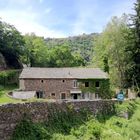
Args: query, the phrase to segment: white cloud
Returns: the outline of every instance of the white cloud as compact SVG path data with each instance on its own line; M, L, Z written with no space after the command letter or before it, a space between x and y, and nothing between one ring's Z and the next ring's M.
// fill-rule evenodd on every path
M38 16L40 16L36 13L30 12L32 11L28 11L24 10L26 11L8 10L0 10L0 16L2 19L4 21L13 25L23 34L34 32L35 34L39 36L50 37L64 37L64 34L58 31L54 30L52 30L44 26L43 26L37 22Z

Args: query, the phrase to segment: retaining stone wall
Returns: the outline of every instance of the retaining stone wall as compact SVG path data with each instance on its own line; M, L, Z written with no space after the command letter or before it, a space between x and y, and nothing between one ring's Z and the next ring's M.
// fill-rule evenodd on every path
M0 140L9 140L17 123L25 116L25 114L31 117L32 121L37 122L41 122L46 121L49 113L49 110L52 109L52 110L55 108L62 110L66 110L65 109L67 105L72 105L76 110L82 108L87 108L93 112L93 114L96 114L98 112L102 112L107 110L111 111L113 109L113 105L115 102L116 101L106 100L101 100L97 101L83 101L65 102L57 102L53 103L43 102L38 102L19 104L8 104L0 106Z

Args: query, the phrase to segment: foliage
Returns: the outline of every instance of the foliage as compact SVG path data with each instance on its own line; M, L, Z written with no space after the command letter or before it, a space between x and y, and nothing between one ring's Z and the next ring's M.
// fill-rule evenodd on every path
M30 118L25 116L23 120L17 125L15 130L13 134L13 140L20 140L18 139L24 140L28 140L32 139L36 140L41 139L39 140L47 139L51 139L53 134L56 133L69 134L71 130L71 128L77 127L85 121L87 121L88 120L89 112L88 110L83 109L76 111L74 110L72 106L67 106L65 111L56 110L56 108L52 108L50 107L49 117L47 122L43 124L34 124L30 119ZM94 132L96 133L97 136L98 134L98 132ZM55 139L55 136L52 138Z
M126 68L126 73L127 85L130 87L134 86L133 85L137 86L137 91L138 89L138 85L140 85L140 72L139 74L140 68L140 1L138 0L137 0L134 6L135 14L131 16L131 18L129 26L130 31L126 39L127 39L128 44L126 48L127 55L129 56L129 60L128 63L131 64L131 68L130 66L127 70Z
M5 93L3 91L4 87L0 85L0 97Z
M96 66L101 67L104 71L109 72L110 76L111 84L115 85L117 87L124 88L125 86L125 78L124 76L126 67L128 67L128 65L125 60L127 56L125 54L125 48L127 44L125 37L128 31L129 30L127 25L128 21L128 17L125 15L123 15L123 16L119 18L117 17L113 17L112 19L107 25L105 29L100 36L97 37L95 41L94 51L93 64L96 64Z
M56 38L58 39L51 38L47 38L45 39L46 43L49 48L52 48L56 46L62 46L66 45L69 46L70 50L71 50L72 54L78 53L83 58L86 63L86 64L90 63L93 55L93 48L92 50L94 43L94 37L99 35L95 33L91 34L88 34L90 35L85 34L77 36L70 37L66 38Z
M34 140L38 140L49 139L50 137L49 133L48 133L44 127L38 124L39 125L35 125L30 119L25 117L16 127L15 131L14 131L12 139L15 140L20 140L18 139L23 140L29 140L33 139Z
M78 54L72 55L72 54L68 46L57 46L55 47L50 49L48 57L48 65L52 67L67 67L80 66L84 65L84 61L80 55Z
M46 122L46 126L49 131L49 132L53 134L54 132L58 133L69 134L69 133L71 129L72 128L78 126L83 123L83 122L88 120L88 115L89 117L90 113L86 108L80 109L76 111L77 110L74 110L72 106L67 106L65 110L60 111L59 109L55 108L51 108L51 110L49 110L50 113L48 117L48 121Z
M104 99L108 99L112 97L112 93L110 91L110 86L109 79L104 80L106 79L86 79L88 80L84 79L82 80L78 80L79 84L80 87L83 93L89 93L87 92L98 94L99 96L100 97ZM95 87L95 82L98 81L100 85L99 87ZM85 87L84 83L88 81L89 83L89 87Z
M22 58L22 61L26 64L32 67L33 66L40 66L40 67L45 65L46 63L48 53L47 52L47 47L42 37L38 37L34 34L33 33L31 34L26 34L24 37L25 45L25 49L24 54Z
M96 120L95 119L91 119L91 120L87 122L83 125L81 126L77 129L72 129L71 134L75 136L76 136L77 139L81 139L79 138L84 139L99 139L102 132L101 124Z
M72 53L69 47L65 45L57 46L55 46L51 48L48 47L45 42L43 38L42 37L38 37L34 34L28 35L30 34L28 34L24 36L25 42L25 54L22 58L23 62L26 64L31 66L32 67L65 67L80 66L85 65L83 58L81 57L79 53L72 54Z
M18 79L20 71L18 70L8 70L6 71L1 71L0 74L0 85L7 86L5 85L12 84L18 84Z
M77 111L76 112L74 111L72 106L67 106L66 110L61 111L57 110L56 109L55 111L56 107L52 108L50 105L50 116L49 120L45 123L40 124L36 123L33 123L30 119L26 120L25 119L18 125L17 126L14 132L13 138L16 138L12 140L14 140L18 139L25 140L35 139L44 140L92 140L102 139L105 140L126 140L130 139L139 140L140 134L140 125L139 127L140 119L140 101L139 99L135 101L128 101L121 104L117 103L115 107L116 113L109 116L111 117L107 117L108 114L100 114L105 117L105 121L98 120L100 119L100 118L89 115L89 111L86 110L81 112ZM123 117L118 114L120 112L125 112L130 110L133 111L131 115L131 117L127 118ZM69 111L68 114L64 111Z
M127 101L122 104L120 101L119 103L115 105L116 111L117 114L120 115L126 113L127 113L129 118L134 114L134 112L137 107L137 102L133 101Z
M4 57L7 63L8 67L14 68L18 68L18 69L22 67L22 65L20 63L20 56L22 53L24 43L22 35L19 33L15 27L4 22L0 20L0 52Z

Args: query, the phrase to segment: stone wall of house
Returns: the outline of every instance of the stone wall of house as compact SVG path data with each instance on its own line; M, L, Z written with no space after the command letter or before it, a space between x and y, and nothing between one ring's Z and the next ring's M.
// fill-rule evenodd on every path
M61 93L65 93L67 98L69 98L70 94L69 95L70 90L72 90L74 86L74 79L50 79L52 80L48 79L27 79L25 80L24 81L24 86L26 91L30 90L37 91L45 91L45 96L46 98L51 96L51 93L55 93L55 97L56 99L60 99L61 95Z
M113 110L114 101L102 100L98 100L100 101L83 101L65 102L57 102L53 103L43 102L37 102L21 104L11 104L1 105L0 108L0 140L9 140L12 134L15 127L25 115L25 114L31 118L33 122L42 122L48 119L49 110L57 109L64 110L67 106L68 105L72 105L74 109L87 108L93 112L93 114L96 114L98 112L102 112L108 110L110 111Z
M72 90L76 91L77 90L83 91L81 92L87 95L85 95L84 99L85 98L95 99L95 94L102 98L110 98L111 95L109 91L109 80L107 79L89 79L77 80L78 82L77 86L79 87L74 87L74 81L77 79L20 79L20 89L28 91L44 91L45 93L44 97L46 98L61 99L61 95L62 93L65 94L66 98L67 99L71 99L70 91ZM99 88L98 86L97 88L95 83L98 81L100 83ZM89 87L85 87L85 82L89 82ZM90 93L92 93L90 97L86 94L89 94ZM54 94L55 96L52 96L52 92ZM81 96L78 98L82 98Z

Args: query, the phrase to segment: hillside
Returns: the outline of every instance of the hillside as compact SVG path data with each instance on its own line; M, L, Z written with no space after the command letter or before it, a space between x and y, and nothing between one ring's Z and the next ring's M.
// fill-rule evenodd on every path
M52 47L64 45L69 46L72 52L75 53L80 53L86 62L90 62L91 58L92 60L93 50L94 42L94 38L100 34L94 33L90 34L84 34L77 36L73 36L65 38L46 38L45 40L48 47Z

